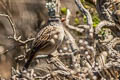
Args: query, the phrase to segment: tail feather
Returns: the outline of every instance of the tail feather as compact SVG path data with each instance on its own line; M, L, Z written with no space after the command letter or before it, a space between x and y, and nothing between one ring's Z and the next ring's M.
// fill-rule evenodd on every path
M25 70L29 68L30 64L32 61L35 55L35 51L32 50L30 53L30 56L25 64L23 68L23 70Z

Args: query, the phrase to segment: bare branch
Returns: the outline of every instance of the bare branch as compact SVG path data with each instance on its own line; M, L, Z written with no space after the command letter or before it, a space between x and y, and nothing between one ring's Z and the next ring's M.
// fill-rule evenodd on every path
M15 25L10 17L11 16L9 16L5 14L0 14L0 16L5 17L8 19L11 25L11 27L13 30L13 36L16 37L16 30Z
M110 1L111 0L97 0L97 4L96 7L97 5L97 10L99 15L102 20L113 21L112 19L111 12L109 9Z
M87 25L90 26L89 33L89 35L87 32L87 35L88 39L90 35L90 38L93 38L93 34L94 30L93 27L93 23L91 15L87 9L85 9L80 0L75 0L75 2L80 11L86 16L87 20Z
M36 38L31 38L24 41L21 40L21 36L17 37L19 38L13 37L11 37L11 36L7 38L11 39L15 40L15 41L20 43L23 44L27 44L27 43L32 41Z
M12 16L12 15L9 9L9 7L7 7L7 5L4 0L0 0L0 4L4 10L6 14L10 16L11 18Z
M5 14L0 14L0 16L5 17L8 19L11 25L12 31L13 29L13 37L11 36L7 38L12 39L22 44L25 44L29 42L34 40L35 38L28 39L25 41L20 40L21 38L21 37L20 35L17 39L16 30L16 28L14 23L10 17L11 16L9 16Z
M57 3L56 10L57 15L61 14L60 13L60 9L61 5L60 0L56 0L56 5Z
M73 53L75 50L79 50L79 49L76 43L74 38L73 37L67 30L66 28L65 31L65 32L68 37L68 38L70 41L70 46ZM74 67L74 69L78 70L79 69L80 69L79 61L80 59L80 54L76 56L75 55L75 54L70 55L72 56L72 63Z
M97 26L95 30L95 33L98 34L101 30L101 29L106 26L109 27L117 25L116 24L105 20L103 21L101 21Z
M87 20L87 23L91 28L93 24L92 18L89 12L85 9L80 0L75 0L75 2L81 12L86 16Z
M120 44L120 38L118 37L119 38L116 37L113 44L112 45L113 49L117 44Z
M80 54L80 51L76 51L78 50L75 51L70 53L65 52L67 53L61 53L56 56L69 56L76 55ZM38 55L34 58L37 59L49 58L48 57L48 55Z
M71 13L69 9L67 9L67 11L66 22L65 22L67 27L70 29L74 30L81 33L85 30L82 28L78 28L73 26L69 24L70 20ZM81 25L84 27L86 25Z

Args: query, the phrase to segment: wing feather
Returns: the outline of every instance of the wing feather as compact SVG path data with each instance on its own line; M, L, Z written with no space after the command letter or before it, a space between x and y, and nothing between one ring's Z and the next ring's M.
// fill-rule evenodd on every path
M42 31L38 33L37 37L34 41L33 46L32 44L33 48L34 49L39 47L39 49L41 49L48 45L48 43L52 38L52 34L53 36L52 31L56 30L55 29L55 28L48 26L47 27L42 30Z

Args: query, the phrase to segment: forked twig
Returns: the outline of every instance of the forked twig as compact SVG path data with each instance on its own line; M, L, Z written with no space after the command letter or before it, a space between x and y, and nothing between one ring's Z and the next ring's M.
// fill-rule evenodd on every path
M10 23L13 30L13 35L15 39L16 37L16 30L15 25L10 17L11 16L9 16L5 14L0 14L0 16L5 17L9 20Z
M79 28L71 25L69 24L70 20L71 13L69 9L67 9L67 13L66 20L65 22L67 27L70 29L74 30L80 33L81 33L85 30L83 29L85 25L79 26Z
M9 20L11 27L13 31L13 37L11 36L7 38L11 39L15 40L15 41L20 43L19 47L20 46L22 46L28 43L29 42L34 40L34 38L31 38L24 41L21 40L21 36L20 35L17 39L16 29L15 25L10 16L5 14L0 14L0 16L5 17ZM16 48L16 46L12 48L8 50L6 50L5 52L2 53L5 54L10 51L9 50L11 50L15 48Z

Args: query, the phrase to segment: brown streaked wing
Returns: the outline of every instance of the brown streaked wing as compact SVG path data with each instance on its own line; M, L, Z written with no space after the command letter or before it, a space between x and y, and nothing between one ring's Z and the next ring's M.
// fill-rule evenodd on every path
M37 47L42 48L48 43L49 40L50 42L51 37L49 36L51 36L50 32L51 32L53 28L49 26L48 26L42 30L38 35L33 45L33 48L39 48Z

